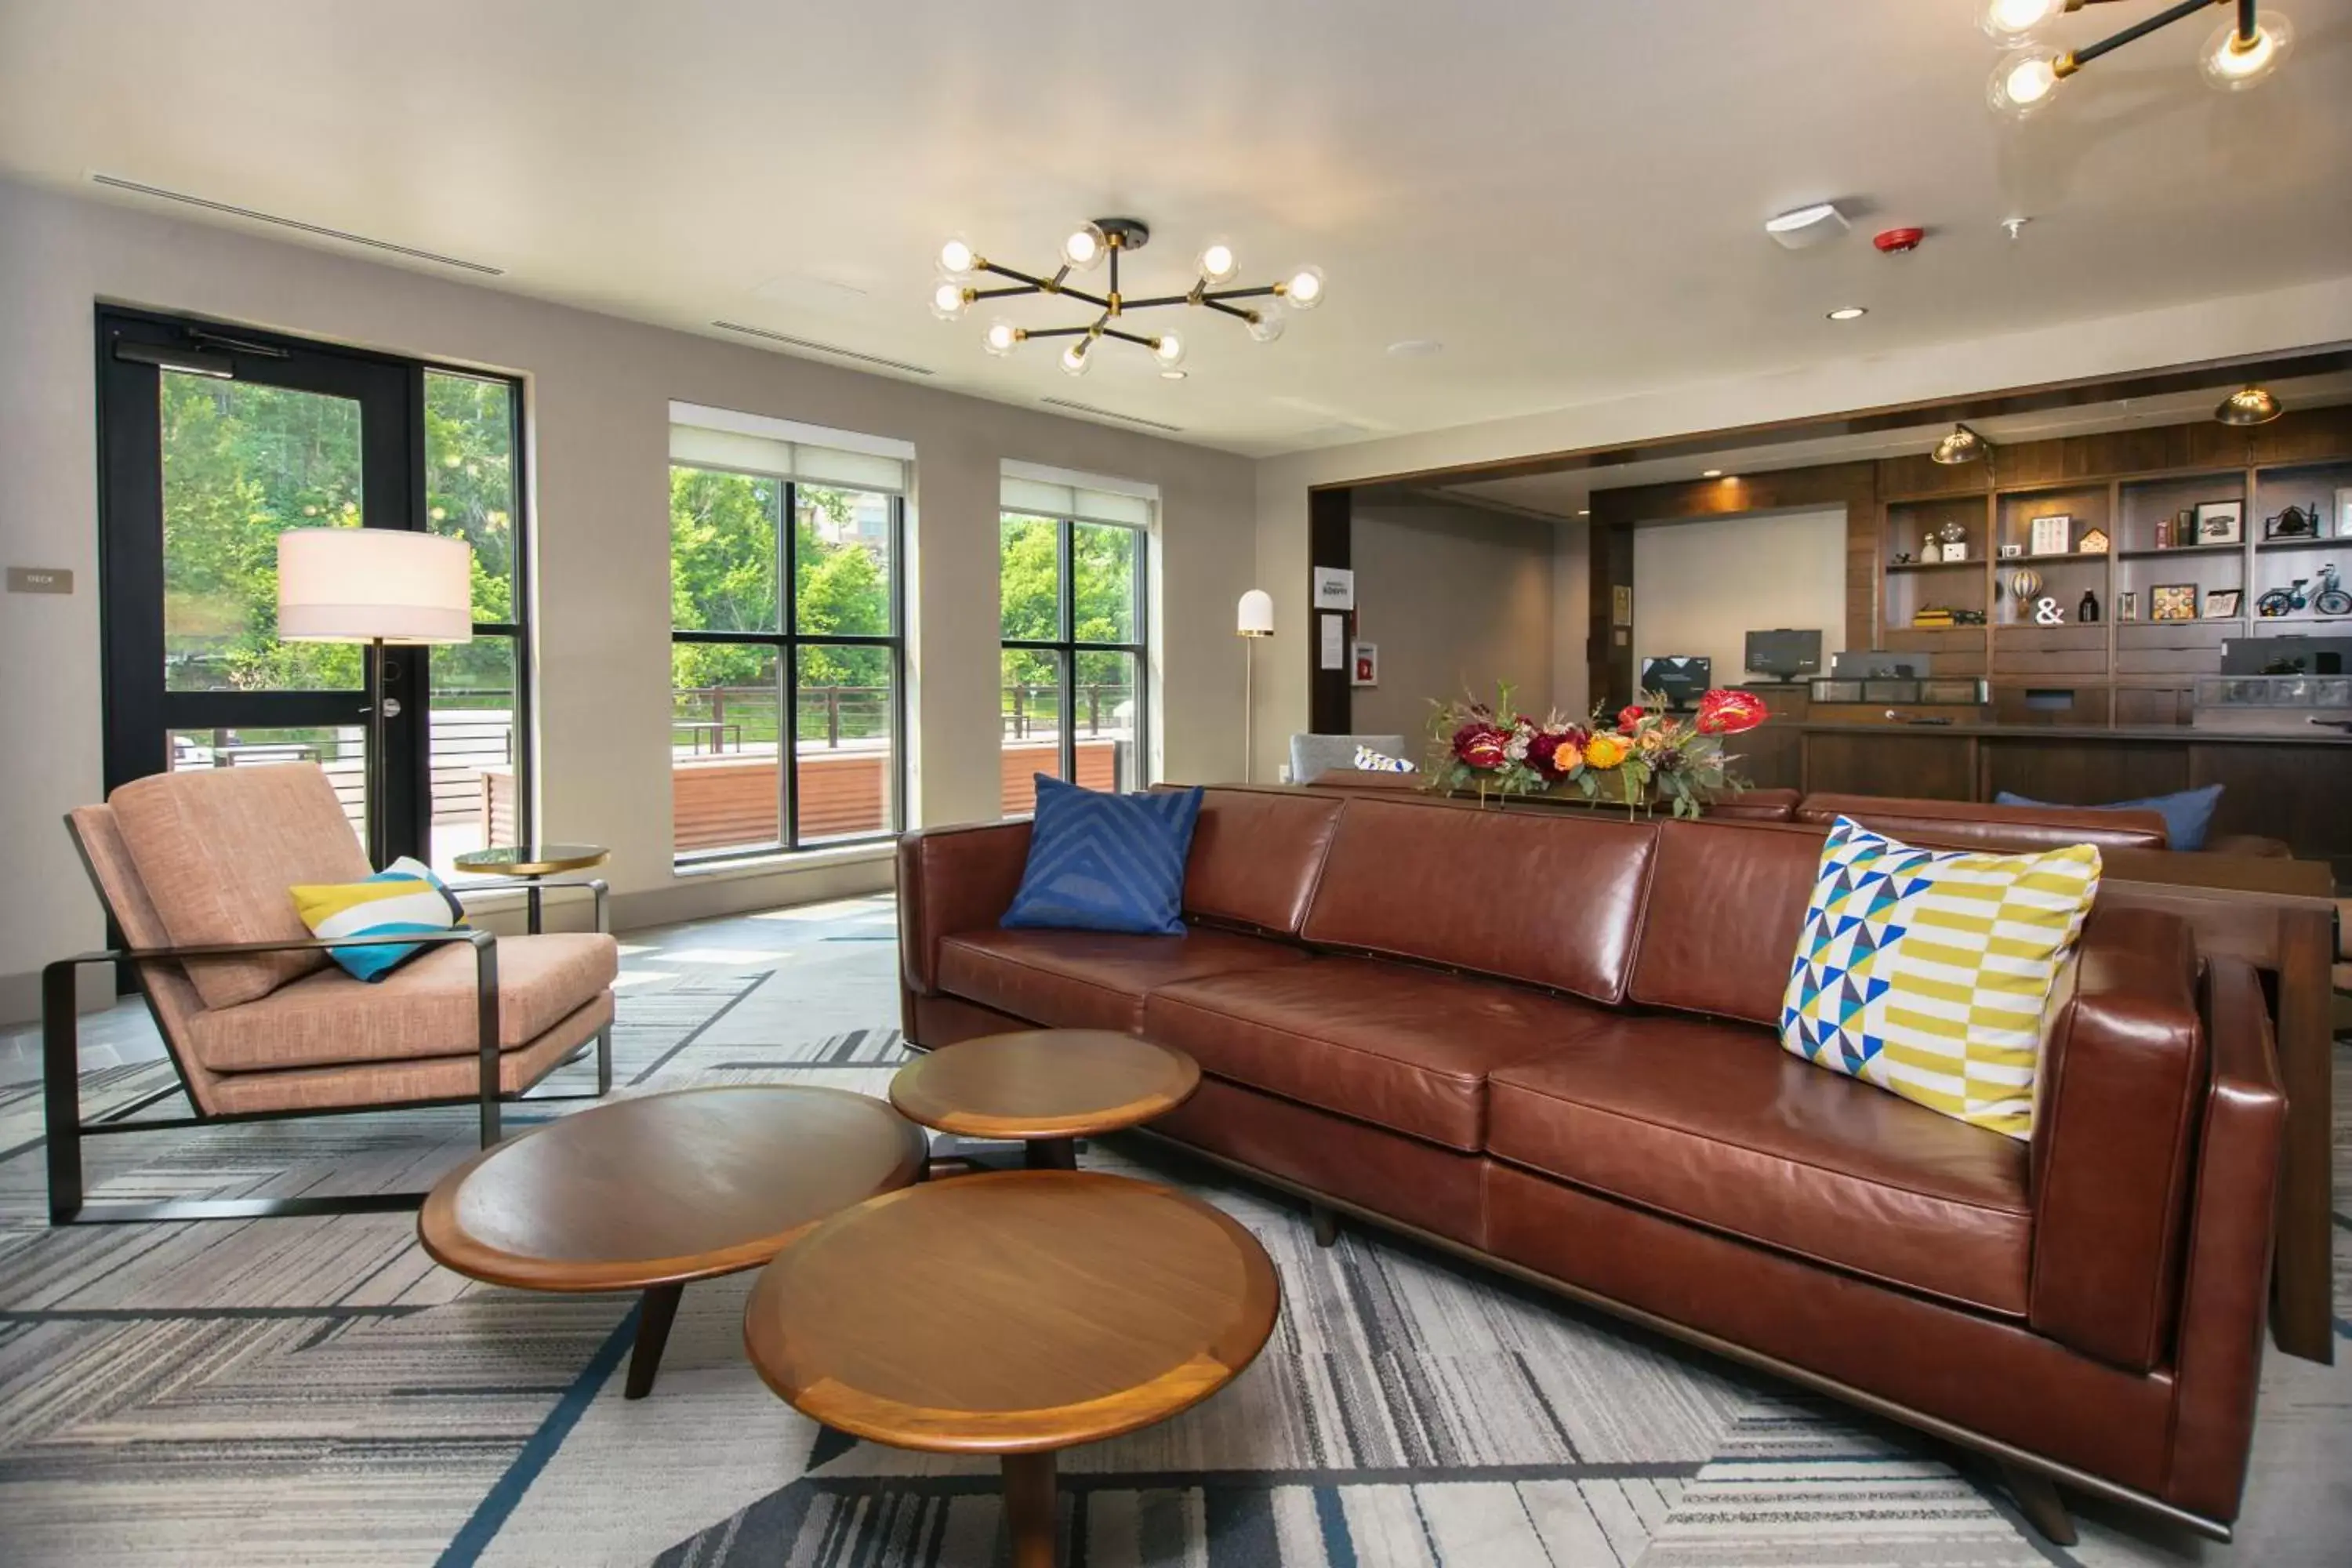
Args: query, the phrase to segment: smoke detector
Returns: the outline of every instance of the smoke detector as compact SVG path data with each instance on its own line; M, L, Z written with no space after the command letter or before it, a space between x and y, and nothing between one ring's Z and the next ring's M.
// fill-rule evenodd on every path
M1837 237L1848 231L1849 222L1834 203L1821 203L1782 213L1766 220L1765 232L1779 245L1792 250L1807 248Z

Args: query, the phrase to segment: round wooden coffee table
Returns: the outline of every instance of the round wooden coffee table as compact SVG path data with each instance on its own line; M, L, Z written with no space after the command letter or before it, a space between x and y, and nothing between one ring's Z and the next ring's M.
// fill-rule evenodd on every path
M746 1349L768 1386L806 1415L841 1431L887 1445L927 1451L1001 1455L1014 1568L1049 1568L1056 1558L1055 1451L1155 1424L1212 1395L1250 1363L1268 1338L1280 1306L1278 1279L1265 1248L1240 1224L1208 1205L1160 1185L1092 1172L1018 1171L931 1182L877 1198L834 1216L783 1250L761 1276L746 1310Z
M924 1134L874 1098L825 1088L740 1085L679 1090L623 1100L568 1116L478 1154L440 1179L421 1206L417 1232L426 1252L447 1268L492 1284L559 1292L644 1291L625 1394L633 1400L649 1393L685 1284L762 1265L795 1237L844 1208L919 1180L928 1153Z
M891 1082L890 1100L902 1114L927 1126L964 1137L1025 1142L1031 1169L1075 1169L1076 1139L1136 1126L1182 1104L1197 1089L1201 1070L1188 1054L1119 1033L1097 1030L1037 1030L982 1037L943 1047L902 1068Z

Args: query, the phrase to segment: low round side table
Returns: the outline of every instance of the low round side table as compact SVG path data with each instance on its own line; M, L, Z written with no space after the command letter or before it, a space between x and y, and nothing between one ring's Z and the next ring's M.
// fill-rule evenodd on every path
M545 878L600 867L610 858L606 847L582 843L549 843L485 848L458 854L452 862L458 871L524 881L528 910L527 931L538 935L542 930L542 881Z
M828 1088L732 1084L623 1099L562 1118L478 1154L436 1182L418 1214L419 1241L436 1262L470 1278L507 1287L560 1292L642 1291L641 1312L625 1391L632 1400L649 1393L685 1284L758 1267L808 1229L845 1208L920 1180L928 1152L923 1132L873 1098Z
M845 1210L783 1250L761 1276L745 1311L745 1349L767 1385L804 1415L854 1436L913 1450L1001 1456L1013 1568L1053 1568L1058 1553L1056 1451L1151 1426L1212 1396L1248 1366L1266 1342L1280 1309L1278 1277L1263 1246L1235 1220L1199 1200L1157 1184L1095 1172L1013 1171L925 1183Z
M1097 1030L1039 1030L981 1037L936 1050L899 1069L890 1085L890 1101L903 1115L934 1130L976 1139L1024 1142L1031 1169L1074 1170L1076 1140L1139 1125L1182 1104L1197 1089L1201 1069L1188 1054L1119 1033Z

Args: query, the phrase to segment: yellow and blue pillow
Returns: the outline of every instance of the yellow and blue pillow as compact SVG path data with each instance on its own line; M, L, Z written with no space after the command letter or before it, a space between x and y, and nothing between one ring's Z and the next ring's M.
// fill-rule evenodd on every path
M2099 851L2087 844L2035 854L1934 851L1909 847L1840 816L1825 842L1783 1002L1780 1034L1785 1048L1816 1065L1862 1079L1945 1114L2021 1140L2030 1137L2047 1007L2095 895L2102 868Z
M383 870L358 883L295 886L290 891L300 919L315 936L322 938L430 933L463 928L466 924L463 908L443 881L424 863L404 856ZM333 961L359 980L375 983L425 949L425 943L390 942L329 950Z
M1126 795L1091 791L1041 773L1035 775L1036 803L1031 839L1021 887L999 924L1006 928L1077 929L1139 934L1185 935L1181 909L1184 873L1203 792L1198 787Z

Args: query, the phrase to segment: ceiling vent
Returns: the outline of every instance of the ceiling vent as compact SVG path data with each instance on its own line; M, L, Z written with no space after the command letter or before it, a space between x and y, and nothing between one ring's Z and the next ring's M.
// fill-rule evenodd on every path
M93 174L90 177L94 184L155 198L175 202L227 215L488 276L505 276L504 268L216 201L184 193L156 187L103 174Z
M1044 404L1096 417L1171 433L1181 433L1182 426L1113 411L1059 397L1046 397L1040 400Z
M1834 203L1820 203L1780 214L1768 220L1763 227L1769 237L1787 249L1804 249L1835 238L1846 233L1851 224Z
M712 321L710 326L814 353L857 362L911 374L928 376L935 374L932 369L824 343L781 333L753 326L724 321Z

